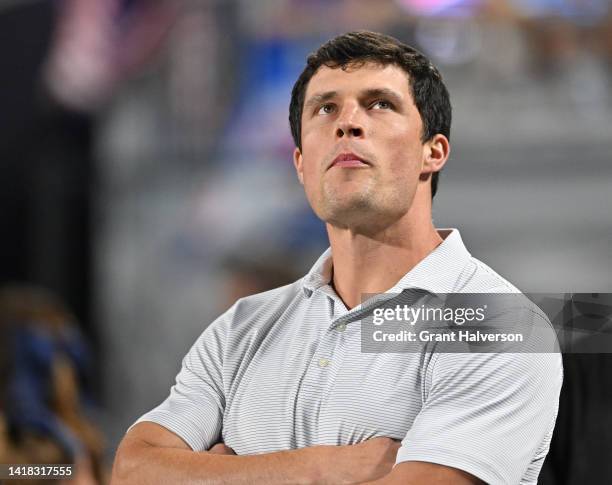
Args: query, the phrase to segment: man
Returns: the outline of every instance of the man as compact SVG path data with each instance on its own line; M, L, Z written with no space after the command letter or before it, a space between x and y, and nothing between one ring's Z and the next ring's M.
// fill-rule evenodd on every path
M450 102L440 74L422 54L388 36L369 32L352 32L333 39L308 58L308 64L293 88L289 119L296 146L293 162L313 210L326 223L331 247L304 278L288 286L242 299L204 331L184 360L171 394L160 406L141 417L127 433L117 452L112 484L165 483L346 483L409 484L535 483L548 448L556 416L562 371L558 354L498 353L367 353L361 351L362 294L482 292L514 293L519 291L468 253L457 230L435 230L431 218L431 201L437 187L437 175L449 157Z

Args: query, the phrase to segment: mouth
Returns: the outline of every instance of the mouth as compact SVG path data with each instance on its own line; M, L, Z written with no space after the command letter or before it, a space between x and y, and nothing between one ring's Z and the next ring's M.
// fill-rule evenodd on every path
M333 160L328 168L338 167L341 168L360 168L367 167L371 165L368 161L361 157L351 152L346 152L340 154Z

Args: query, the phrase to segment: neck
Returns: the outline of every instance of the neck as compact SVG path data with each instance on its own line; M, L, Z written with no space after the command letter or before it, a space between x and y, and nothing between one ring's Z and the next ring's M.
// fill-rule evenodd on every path
M434 227L429 213L420 217L409 213L391 226L382 229L375 233L363 233L350 228L341 228L326 224L332 250L333 268L333 278L332 282L336 292L349 309L361 304L362 294L382 293L390 289L408 272L437 247L443 241Z

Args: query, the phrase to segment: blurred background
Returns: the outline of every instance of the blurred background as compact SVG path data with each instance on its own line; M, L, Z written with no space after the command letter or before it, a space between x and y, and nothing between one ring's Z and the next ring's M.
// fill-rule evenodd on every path
M185 353L205 327L237 298L290 282L304 274L327 245L324 227L311 212L292 168L292 145L287 118L291 86L305 65L305 56L334 35L362 28L391 34L425 52L443 72L453 103L452 155L441 176L433 210L436 227L458 227L470 251L526 292L612 292L612 4L603 0L0 0L0 210L4 227L0 239L0 328L3 336L0 359L0 429L7 437L0 450L13 461L48 463L55 456L83 462L81 483L103 483L118 443L129 424L166 397ZM541 478L547 483L580 483L592 467L590 461L573 467L568 444L578 438L569 430ZM590 380L595 388L608 389L611 365L606 360L604 370ZM31 451L44 445L26 441L46 436L52 447L32 456ZM584 432L568 410L562 422L575 427ZM612 444L600 437L596 447L603 454ZM609 390L589 402L612 401ZM612 434L610 417L597 428Z

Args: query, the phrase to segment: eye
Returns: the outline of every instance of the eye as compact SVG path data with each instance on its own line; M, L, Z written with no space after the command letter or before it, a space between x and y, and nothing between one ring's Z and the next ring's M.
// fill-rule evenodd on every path
M317 113L317 114L321 115L326 114L332 114L336 106L330 103L326 103L320 107Z
M389 102L385 100L378 100L371 105L371 108L376 109L381 109L385 110L394 108L393 107L393 105Z

